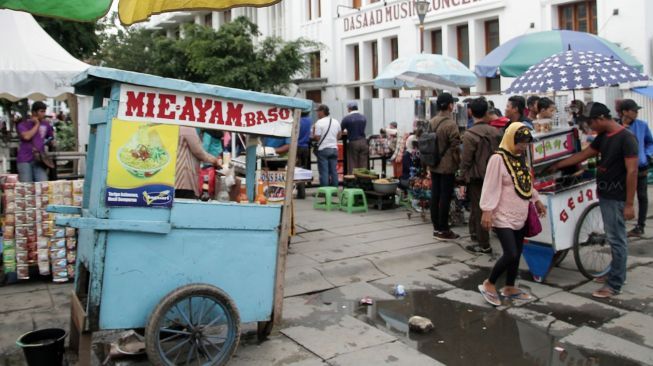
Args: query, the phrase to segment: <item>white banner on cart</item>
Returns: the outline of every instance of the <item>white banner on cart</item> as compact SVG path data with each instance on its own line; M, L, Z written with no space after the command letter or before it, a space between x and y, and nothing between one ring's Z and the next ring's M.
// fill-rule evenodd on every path
M121 88L118 112L118 119L129 121L170 124L194 127L205 129L216 129L235 132L286 137L291 135L293 118L292 109L256 103L246 103L241 101L218 98L199 94L183 93L175 91L123 84Z

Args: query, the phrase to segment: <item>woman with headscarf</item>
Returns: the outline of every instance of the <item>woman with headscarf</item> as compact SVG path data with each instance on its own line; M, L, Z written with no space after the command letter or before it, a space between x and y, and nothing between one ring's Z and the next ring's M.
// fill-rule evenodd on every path
M525 225L530 202L534 202L540 218L546 214L546 208L540 200L537 192L533 187L530 168L526 160L526 152L533 139L530 129L520 122L513 122L507 127L498 151L489 159L481 194L480 207L482 211L481 225L487 230L493 229L499 238L503 251L503 255L495 264L488 279L478 286L479 290L487 302L496 306L502 305L495 286L499 277L506 272L506 285L502 288L501 295L509 298L527 300L532 297L515 286L515 282L521 257L526 229Z

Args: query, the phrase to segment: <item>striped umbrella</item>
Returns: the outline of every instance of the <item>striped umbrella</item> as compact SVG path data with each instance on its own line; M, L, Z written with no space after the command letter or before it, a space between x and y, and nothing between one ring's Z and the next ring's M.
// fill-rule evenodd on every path
M509 94L533 94L569 90L593 88L616 85L627 82L648 81L649 79L646 75L639 72L635 67L627 65L620 60L590 51L566 51L552 56L539 63L532 66L524 73L516 79L505 92Z
M516 77L521 75L531 66L557 53L569 50L580 51L592 51L621 61L627 65L635 67L640 71L644 68L637 60L614 43L590 33L565 30L554 30L527 34L512 39L496 48L476 64L475 73L481 77L495 77L499 75L507 77Z
M120 20L123 25L129 25L147 20L152 15L167 12L185 10L225 10L233 7L246 6L262 7L272 5L281 0L119 0L118 9ZM0 0L0 8L23 11L42 16L59 18L80 21L94 21L106 15L110 8L112 0Z

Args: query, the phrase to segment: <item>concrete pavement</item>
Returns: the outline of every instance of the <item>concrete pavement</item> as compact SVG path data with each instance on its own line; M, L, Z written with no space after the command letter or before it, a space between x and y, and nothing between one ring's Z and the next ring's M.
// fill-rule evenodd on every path
M245 333L240 346L230 365L426 365L483 363L497 357L489 346L484 349L489 337L474 339L478 333L496 331L497 337L506 336L503 342L520 346L521 353L510 355L531 364L556 364L551 354L560 359L583 359L588 354L597 354L602 363L653 364L653 287L650 283L653 273L653 242L650 235L630 243L628 282L622 294L610 300L594 300L589 294L600 285L588 281L577 271L571 255L551 272L544 283L534 283L526 272L522 271L519 285L534 295L533 301L507 301L496 310L488 306L476 289L501 252L498 242L492 239L495 256L469 254L461 248L469 243L466 226L454 228L462 237L456 241L433 240L431 224L414 215L409 219L404 209L353 214L312 210L310 199L296 201L296 221L299 234L292 238L289 252L282 326L265 342L259 344L250 331ZM72 286L33 282L0 288L0 365L22 365L22 360L14 342L20 334L33 329L54 326L66 326L69 312L67 296ZM419 337L407 331L407 315L423 315L417 312L430 313L436 329L431 335ZM390 294L395 284L402 284L410 293L406 299L396 299ZM357 302L364 296L373 297L375 305L361 308ZM146 365L146 361L120 363ZM522 270L528 269L522 260Z

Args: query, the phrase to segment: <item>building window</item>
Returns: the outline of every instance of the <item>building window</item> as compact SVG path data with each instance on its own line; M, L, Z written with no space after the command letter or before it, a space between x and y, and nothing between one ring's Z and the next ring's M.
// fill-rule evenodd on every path
M361 5L362 1L360 0L352 0L352 8L358 9L360 8L362 4Z
M559 28L563 29L597 34L597 15L596 0L588 0L564 5L558 6Z
M306 0L307 4L307 20L312 20L312 1L314 0Z
M390 45L391 61L392 61L396 60L399 56L398 38L396 37L390 39Z
M310 68L310 78L320 78L321 76L321 69L320 52L318 51L319 52L314 52L309 54Z
M360 80L360 67L359 60L360 62L359 55L359 47L360 46L356 45L353 48L353 55L354 63L353 61L354 69L354 80L356 81Z
M493 20L489 20L485 22L485 50L486 54L490 53L493 50L498 47L500 43L499 34L499 22L498 18ZM486 92L500 92L500 79L498 76L493 78L486 78Z
M370 87L372 88L372 98L379 98L379 89L374 87Z
M213 20L212 22L213 17L212 13L211 13L204 15L204 24L208 27L212 27L212 26Z
M353 99L359 100L361 98L360 87L355 87L354 90L354 97Z
M315 19L319 19L321 16L321 0L306 0L307 6L307 20L309 21Z
M469 67L469 38L468 25L461 25L457 27L457 50L458 60L464 64L465 66Z
M392 96L392 98L399 98L399 90L393 89L391 94Z
M375 78L378 74L378 45L377 41L373 41L371 44L371 58L372 66L371 64L372 74L372 78Z
M223 12L224 18L224 23L227 23L231 22L232 18L232 14L231 10L227 10Z
M442 31L443 30L439 29L431 32L431 53L436 54L442 54Z
M313 101L314 103L318 103L318 104L322 103L322 94L321 90L307 90L306 93L306 99Z
M321 18L321 0L317 0L317 18Z

